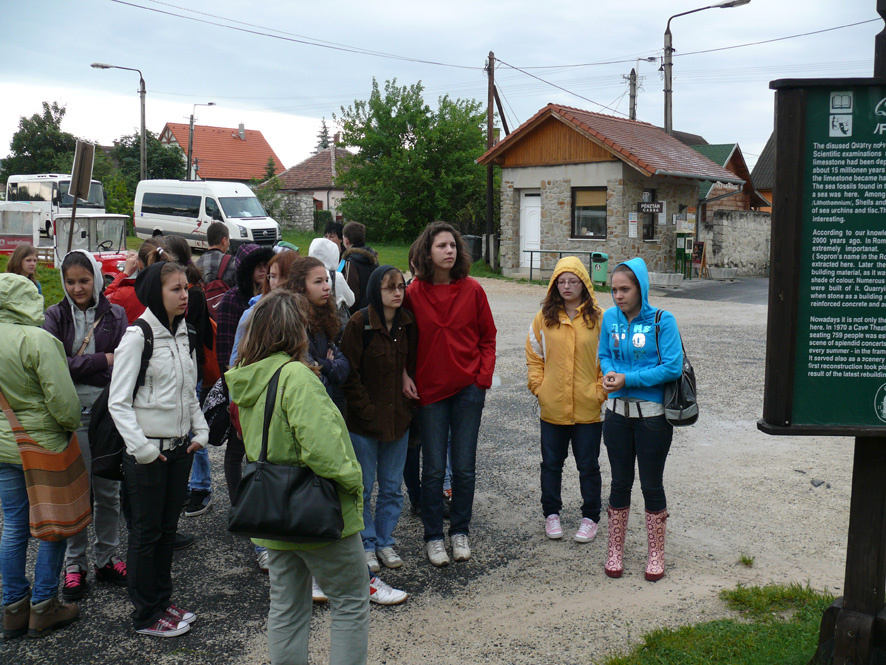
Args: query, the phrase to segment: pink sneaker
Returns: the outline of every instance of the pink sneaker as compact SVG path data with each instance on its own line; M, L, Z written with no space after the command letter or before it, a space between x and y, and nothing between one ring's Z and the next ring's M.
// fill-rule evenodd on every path
M558 539L562 538L563 534L562 528L560 522L559 515L555 514L551 514L546 517L545 522L545 534L550 539Z
M580 526L574 537L574 541L581 543L587 543L592 541L595 537L598 530L598 524L589 518L583 518Z

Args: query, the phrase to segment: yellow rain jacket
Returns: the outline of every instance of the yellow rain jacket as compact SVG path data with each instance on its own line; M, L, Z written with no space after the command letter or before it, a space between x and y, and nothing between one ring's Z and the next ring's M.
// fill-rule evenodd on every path
M560 325L547 326L542 311L538 312L530 327L525 347L528 372L528 388L539 400L541 419L552 424L563 425L599 422L601 418L601 406L606 399L602 386L602 374L597 354L597 349L600 336L600 316L592 328L588 327L582 316L584 306L580 306L574 319L570 320L564 309L560 310ZM591 295L592 306L597 306L592 284L586 269L577 257L564 257L557 264L549 284L549 292L557 287L557 279L563 272L571 272L581 279Z

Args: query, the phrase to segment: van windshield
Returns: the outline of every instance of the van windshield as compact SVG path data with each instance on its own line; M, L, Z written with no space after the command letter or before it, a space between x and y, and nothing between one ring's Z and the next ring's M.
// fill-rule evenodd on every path
M268 217L266 212L257 198L253 197L220 197L219 202L227 218L247 218Z

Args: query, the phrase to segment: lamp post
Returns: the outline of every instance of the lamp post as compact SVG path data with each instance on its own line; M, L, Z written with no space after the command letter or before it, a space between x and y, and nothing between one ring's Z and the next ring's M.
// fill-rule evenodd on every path
M672 58L674 50L672 46L672 37L670 29L670 22L674 18L714 8L731 8L748 4L751 0L722 0L724 1L671 16L668 20L664 37L664 129L668 134L672 134Z
M195 103L192 108L192 113L190 116L190 124L188 145L187 158L187 180L193 180L192 173L192 156L193 146L194 124L195 119L194 116L195 110L197 105L214 106L215 102L211 102L207 103Z
M628 78L630 89L629 116L629 120L636 120L637 99L639 78L639 61L652 62L657 61L657 57L645 57L643 58L637 58L635 68L631 70L631 72Z
M98 69L109 69L113 68L130 71L134 71L138 73L140 78L140 84L141 118L140 145L140 180L144 180L147 178L146 157L146 141L145 118L145 99L146 93L145 82L141 72L139 69L125 67L101 63L92 63L90 67Z

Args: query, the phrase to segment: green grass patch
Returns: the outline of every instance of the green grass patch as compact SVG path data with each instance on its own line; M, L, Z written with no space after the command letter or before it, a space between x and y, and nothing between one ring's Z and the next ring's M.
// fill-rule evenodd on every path
M408 270L408 251L411 244L399 243L375 243L370 241L366 243L378 253L380 265L390 264L405 272ZM311 241L321 235L314 232L306 232L283 230L282 239L298 246L301 256L307 256Z
M831 594L816 592L807 585L748 587L739 585L736 589L723 591L720 595L729 608L741 614L741 619L723 619L675 629L660 629L646 635L642 643L627 654L606 659L602 665L806 665L815 651L822 614L833 601Z
M57 303L62 300L64 294L59 272L56 268L51 268L43 263L38 263L37 272L37 278L41 285L46 308ZM0 255L0 272L5 272L9 259L9 255Z
M740 554L739 561L742 565L749 568L753 567L756 558L746 553L742 552Z

